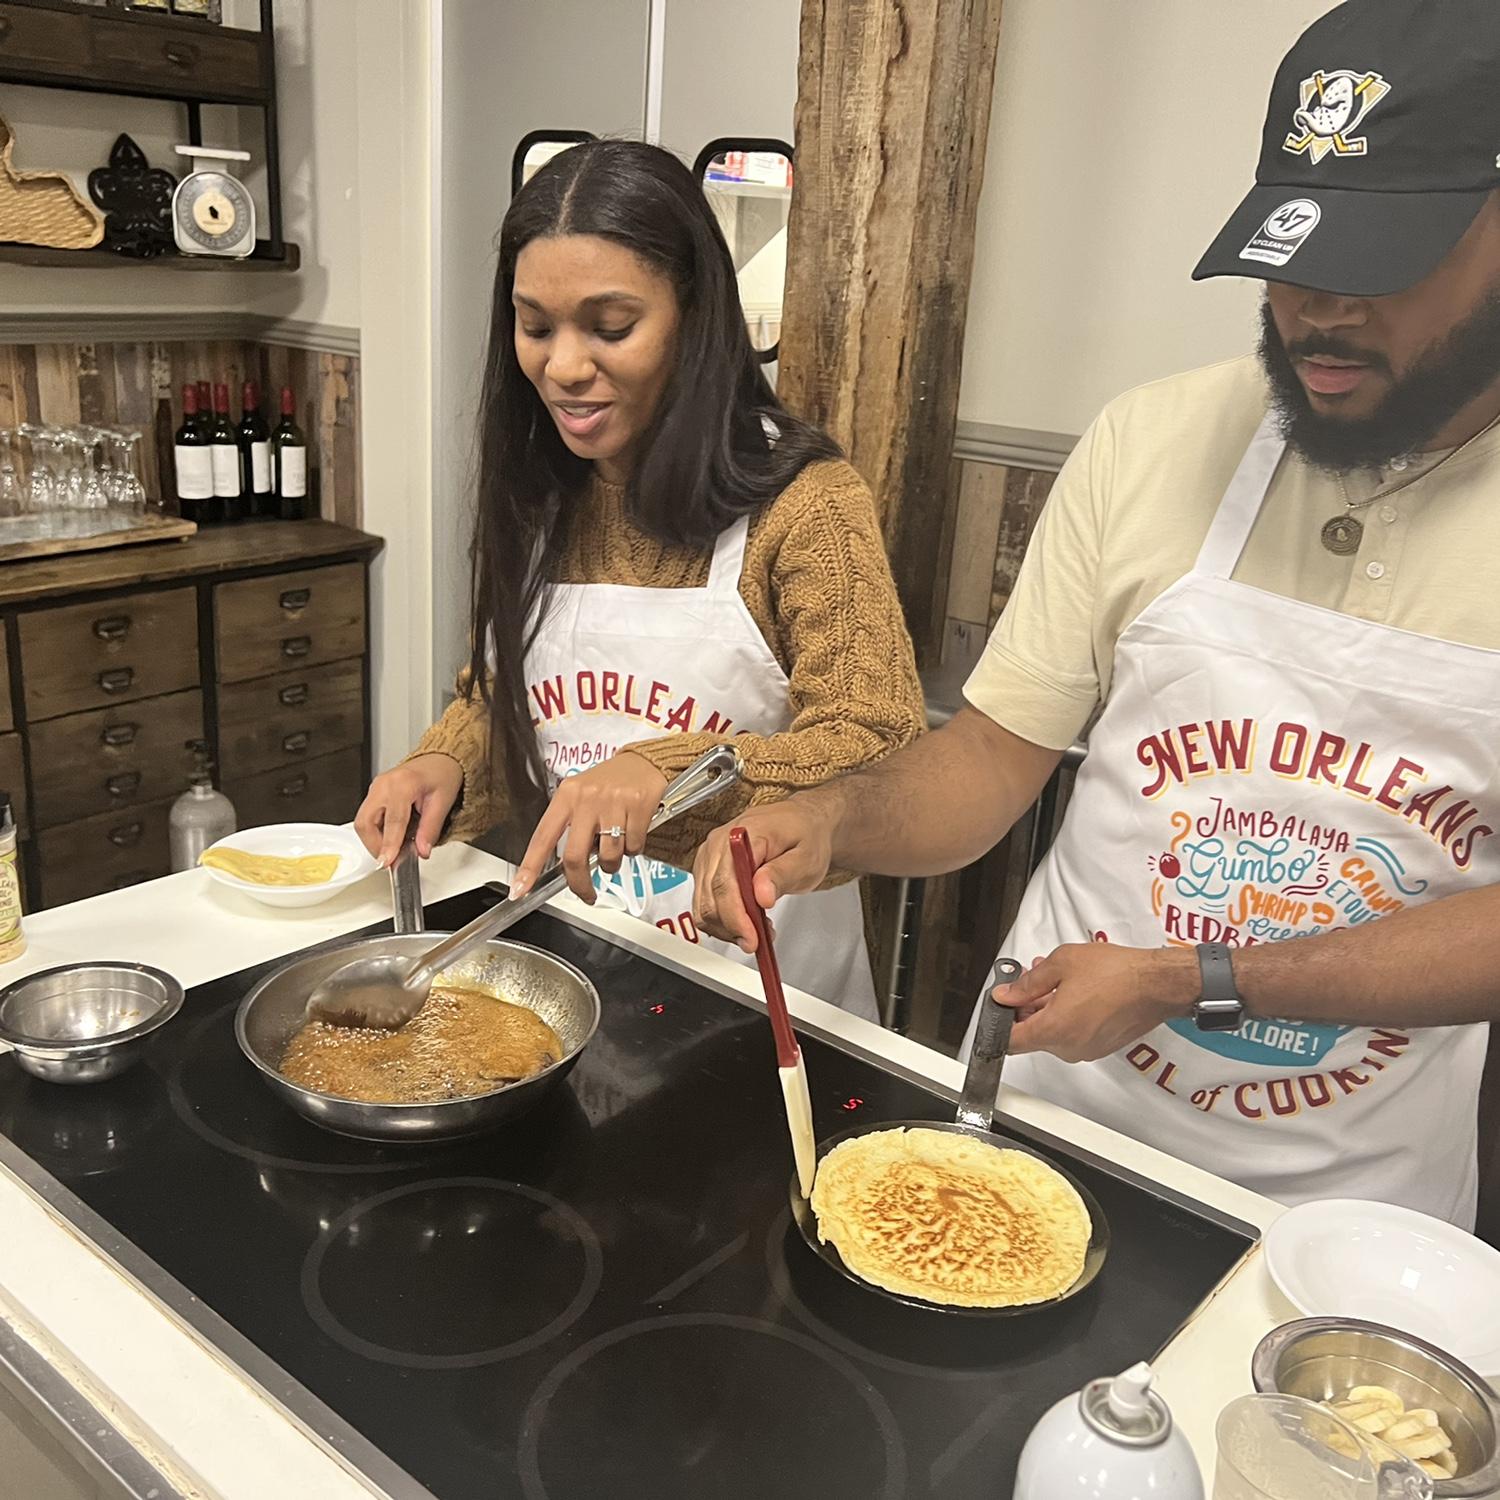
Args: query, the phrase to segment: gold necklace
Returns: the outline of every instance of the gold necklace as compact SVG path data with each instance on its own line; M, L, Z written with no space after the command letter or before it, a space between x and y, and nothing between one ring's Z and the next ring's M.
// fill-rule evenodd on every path
M1342 472L1338 476L1338 484L1345 501L1345 512L1328 519L1321 528L1320 537L1323 546L1334 555L1345 556L1356 554L1362 542L1364 527L1362 520L1353 513L1391 496L1429 476L1463 452L1500 423L1500 413L1489 423L1429 468L1413 475L1388 489L1359 501L1350 501ZM1404 467L1411 459L1397 460Z

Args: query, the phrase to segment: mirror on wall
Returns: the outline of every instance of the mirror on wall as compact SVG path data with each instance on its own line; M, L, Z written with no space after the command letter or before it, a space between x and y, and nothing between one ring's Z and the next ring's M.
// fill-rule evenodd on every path
M780 140L755 138L723 138L709 143L699 155L694 168L728 243L738 277L741 300L750 337L763 362L770 364L776 360L780 336L787 253L787 228L793 184L792 147Z
M573 146L596 138L591 132L577 130L544 129L531 132L524 136L517 147L512 159L512 196L543 166L554 157Z

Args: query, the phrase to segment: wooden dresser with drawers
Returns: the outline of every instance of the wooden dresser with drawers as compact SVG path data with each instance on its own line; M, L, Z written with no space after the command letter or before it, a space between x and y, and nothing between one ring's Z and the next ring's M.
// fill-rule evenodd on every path
M280 821L347 821L357 807L369 778L369 562L382 544L374 536L326 522L260 523L206 531L188 540L0 565L0 685L0 784L16 801L28 910L57 905L168 873L168 812L192 768L187 741L208 740L219 784L235 805L240 828Z

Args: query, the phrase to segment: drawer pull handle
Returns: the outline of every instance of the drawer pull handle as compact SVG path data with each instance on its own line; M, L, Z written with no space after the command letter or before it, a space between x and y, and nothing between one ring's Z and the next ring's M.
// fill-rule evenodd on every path
M107 836L111 843L122 848L132 847L139 843L144 831L144 824L140 820L111 829Z
M285 639L281 643L281 652L284 657L290 659L298 659L306 656L310 653L312 645L311 638L307 636L299 636Z
M283 706L296 706L306 703L310 695L309 685L305 683L299 683L286 686L279 691L278 697Z
M100 735L101 743L110 747L119 748L132 744L138 736L140 725L133 723L126 723L106 727Z
M109 642L123 640L128 634L132 621L130 615L116 615L95 620L92 627L94 634L99 640Z
M311 588L299 588L282 592L279 599L280 607L286 612L296 611L306 608L310 601Z
M163 46L162 53L167 61L179 67L189 67L196 59L196 49L169 43Z
M131 687L134 677L134 669L127 667L106 670L98 674L97 680L101 689L108 694L118 694L126 691Z
M311 736L308 731L298 731L284 737L282 741L283 751L287 753L299 753L306 750L310 746Z
M131 771L113 776L107 779L105 784L107 792L113 797L122 797L134 794L139 788L141 781L141 772Z
M301 795L307 791L309 784L309 777L305 774L300 774L278 784L278 795L283 798L293 798Z

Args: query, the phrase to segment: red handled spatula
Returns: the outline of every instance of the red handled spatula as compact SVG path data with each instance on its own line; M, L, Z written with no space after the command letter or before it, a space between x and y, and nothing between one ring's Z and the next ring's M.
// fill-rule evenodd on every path
M736 827L730 833L731 853L740 894L757 936L756 958L762 981L776 1045L778 1067L801 1194L805 1199L811 1196L816 1166L816 1145L806 1071L800 1050L788 1013L768 920L754 893L755 862L746 829Z

